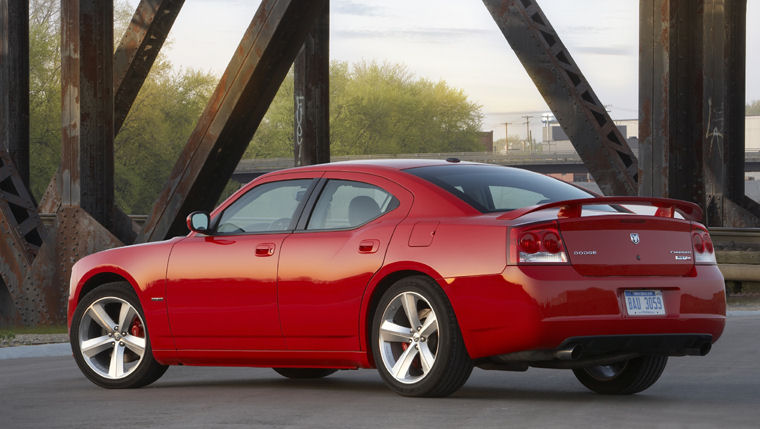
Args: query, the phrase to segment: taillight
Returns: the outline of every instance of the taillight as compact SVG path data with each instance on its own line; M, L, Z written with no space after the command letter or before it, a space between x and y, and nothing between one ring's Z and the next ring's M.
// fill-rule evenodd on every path
M522 227L518 227L511 230L510 235L510 244L509 261L510 265L525 264L567 264L568 260L567 253L556 223L552 222Z
M692 240L694 252L694 259L696 264L707 265L712 265L716 264L716 259L713 244L709 234L705 228L700 225L692 225Z

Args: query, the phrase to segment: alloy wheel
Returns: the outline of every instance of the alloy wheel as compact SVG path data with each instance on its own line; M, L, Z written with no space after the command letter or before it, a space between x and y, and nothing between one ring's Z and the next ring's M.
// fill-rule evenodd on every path
M421 295L415 292L402 292L393 298L384 309L380 325L378 338L380 354L384 365L392 377L399 382L406 384L413 384L425 378L435 364L438 350L439 327L437 317L430 303Z
M125 378L137 369L145 354L146 346L145 324L137 310L128 302L118 297L104 297L92 303L84 312L79 328L79 348L83 359L90 368L98 375L106 379L117 380Z

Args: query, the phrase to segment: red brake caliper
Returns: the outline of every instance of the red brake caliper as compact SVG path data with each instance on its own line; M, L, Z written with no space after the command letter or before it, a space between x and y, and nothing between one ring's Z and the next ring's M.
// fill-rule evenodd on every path
M136 317L131 324L130 329L130 334L136 337L144 337L144 329L141 323L139 318Z

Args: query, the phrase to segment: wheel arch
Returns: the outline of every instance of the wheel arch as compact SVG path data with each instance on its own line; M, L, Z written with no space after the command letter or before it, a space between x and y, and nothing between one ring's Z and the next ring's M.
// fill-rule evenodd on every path
M370 341L371 336L370 333L372 322L377 305L382 296L394 283L403 278L420 275L430 278L436 284L437 284L448 298L445 288L445 282L441 276L434 270L430 267L419 263L411 263L407 264L395 264L385 267L376 273L365 291L360 318L360 346L367 357L367 361L371 367L375 367Z
M75 304L78 305L85 296L104 284L116 282L124 282L130 285L135 294L138 294L138 288L127 277L119 273L112 271L103 271L92 275L86 280L79 289L79 292L75 300Z

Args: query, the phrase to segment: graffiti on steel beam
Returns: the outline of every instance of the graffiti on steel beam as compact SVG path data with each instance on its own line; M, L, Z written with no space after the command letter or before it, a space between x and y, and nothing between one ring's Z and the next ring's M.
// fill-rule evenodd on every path
M295 121L296 125L295 136L295 156L296 164L300 165L301 152L303 143L303 126L304 110L304 106L305 96L296 96L295 99L296 106L295 107Z

